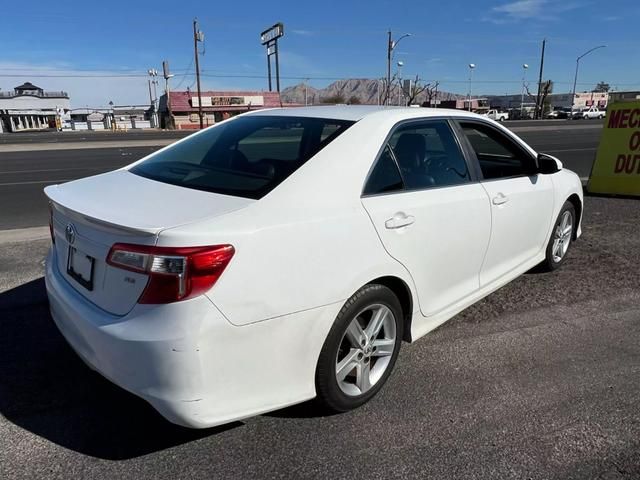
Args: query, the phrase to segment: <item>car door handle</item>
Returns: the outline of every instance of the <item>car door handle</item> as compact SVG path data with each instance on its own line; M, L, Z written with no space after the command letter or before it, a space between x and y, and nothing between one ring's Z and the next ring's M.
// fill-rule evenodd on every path
M385 227L388 229L396 229L411 225L415 222L415 217L411 215L407 215L403 212L398 212L391 218L385 221Z
M501 192L491 200L494 205L500 205L504 204L509 201L509 198L502 193Z

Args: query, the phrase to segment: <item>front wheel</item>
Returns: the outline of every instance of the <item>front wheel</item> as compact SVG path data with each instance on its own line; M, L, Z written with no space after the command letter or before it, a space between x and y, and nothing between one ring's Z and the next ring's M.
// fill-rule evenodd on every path
M370 284L363 287L348 300L339 313L326 339L321 351L316 371L316 388L319 402L332 411L343 412L356 408L365 403L378 393L390 375L400 350L403 329L402 316L402 308L395 294L387 287L376 284Z
M570 202L565 202L559 214L546 249L546 256L541 265L545 271L551 271L560 267L565 261L574 236L574 232L577 227L575 208Z

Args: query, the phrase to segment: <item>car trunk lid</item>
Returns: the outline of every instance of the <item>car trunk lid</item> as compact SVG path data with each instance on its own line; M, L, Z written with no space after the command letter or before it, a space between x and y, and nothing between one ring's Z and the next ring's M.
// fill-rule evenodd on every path
M226 214L252 204L254 200L211 193L174 186L141 177L124 170L121 170L60 185L46 187L45 192L51 202L57 266L60 273L76 291L88 300L109 313L121 316L126 314L133 308L147 285L148 275L126 270L107 264L106 259L110 249L115 243L126 243L142 245L155 245L159 233L163 230Z

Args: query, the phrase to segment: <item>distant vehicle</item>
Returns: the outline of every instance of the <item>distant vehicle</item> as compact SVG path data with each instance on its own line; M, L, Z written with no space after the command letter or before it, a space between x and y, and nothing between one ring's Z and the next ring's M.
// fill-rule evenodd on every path
M573 115L573 119L603 119L606 115L606 110L601 110L595 106L591 106L593 107L583 109L578 111L574 111Z
M68 342L88 365L123 388L147 400L171 422L190 427L212 427L318 397L330 410L345 411L358 407L376 395L390 376L403 341L413 342L469 306L541 263L547 271L561 267L574 240L580 236L583 199L581 180L553 157L535 151L509 130L480 115L454 110L363 106L326 106L254 111L215 124L122 169L44 189L49 199L52 247L47 258L45 279L52 318ZM571 286L571 274L554 282Z
M484 116L485 116L496 121L500 121L501 122L509 119L509 113L507 112L502 112L498 110L494 109L492 109L485 113Z
M546 115L546 118L553 119L565 119L570 117L571 113L571 108L565 107L556 107L554 110Z

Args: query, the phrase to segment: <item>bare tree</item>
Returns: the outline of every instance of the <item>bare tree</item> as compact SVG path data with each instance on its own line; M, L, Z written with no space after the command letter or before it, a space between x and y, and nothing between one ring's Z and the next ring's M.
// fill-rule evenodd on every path
M390 87L388 90L387 85L387 78L382 78L379 85L380 87L380 97L379 95L381 105L388 105L389 95L392 99L394 96L394 92L397 87L396 87L398 76L396 72L391 78Z
M552 80L547 80L541 83L541 94L538 103L538 97L530 92L528 85L525 85L525 91L527 95L531 101L536 103L534 117L535 119L541 118L544 114L544 110L546 109L547 97L552 93L554 84Z
M416 75L408 92L404 92L406 96L406 105L408 106L413 104L417 97L427 90L430 86L430 84L425 84L422 79L420 79L419 75Z
M432 103L437 101L439 82L437 81L432 84L431 83L427 84L424 90L425 96L425 100L422 105L428 107L432 106Z

